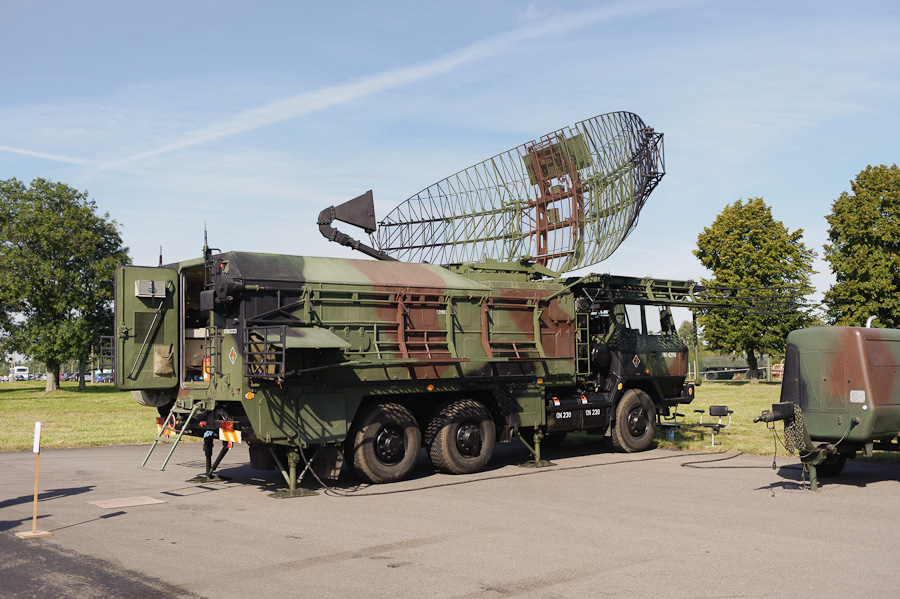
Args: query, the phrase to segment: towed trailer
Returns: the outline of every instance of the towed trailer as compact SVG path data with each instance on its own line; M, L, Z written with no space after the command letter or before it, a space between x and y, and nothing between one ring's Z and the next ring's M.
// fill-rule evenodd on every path
M816 490L819 476L828 477L839 474L848 460L860 453L869 457L876 451L900 451L900 330L860 327L818 327L793 331L788 336L780 402L753 420L757 422L783 422L785 443L789 450L797 453L810 474L811 487Z

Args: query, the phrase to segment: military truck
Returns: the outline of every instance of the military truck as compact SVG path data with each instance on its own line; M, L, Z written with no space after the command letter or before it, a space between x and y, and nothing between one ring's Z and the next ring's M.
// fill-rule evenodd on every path
M666 328L659 335L646 334L646 318L634 323L624 301L632 301L641 315L651 301L644 289L663 290L675 301L688 301L696 287L688 283L595 275L573 279L552 278L535 264L486 262L450 266L229 252L166 267L122 267L116 272L116 386L132 390L140 403L156 407L185 434L226 439L219 431L236 431L254 455L269 453L296 465L301 449L321 452L333 464L345 456L354 472L367 482L388 482L408 476L423 445L439 471L458 473L478 471L490 460L495 440L508 441L525 432L538 449L543 438L577 430L592 430L606 435L623 451L644 451L653 441L657 414L692 400L692 385L685 382L688 354L662 308Z
M785 442L789 450L797 453L809 472L813 489L817 484L817 476L835 476L842 470L847 460L859 453L870 456L877 450L900 451L900 377L900 330L856 327L817 327L793 331L788 335L780 402L754 420L760 422L783 421Z
M274 462L286 474L291 493L297 488L296 468L307 455L320 454L321 471L335 475L343 458L358 477L374 484L408 477L423 446L439 472L468 473L484 468L497 441L524 440L539 463L541 441L558 441L567 432L584 430L608 436L614 448L627 452L643 451L652 445L658 416L693 400L693 385L686 381L688 350L678 337L669 309L673 306L698 307L716 302L697 283L596 274L564 279L531 262L507 263L489 261L440 267L433 265L205 250L205 258L161 267L122 266L116 273L116 386L131 391L140 404L156 407L173 430L207 439L209 457L214 438L248 443L254 465ZM659 332L648 331L649 311L658 313Z
M534 456L529 465L542 466L541 444L557 442L570 430L604 434L619 451L640 452L652 445L658 417L693 399L693 385L686 381L688 350L675 333L670 308L722 306L725 299L743 296L739 289L717 294L692 282L592 274L570 278L563 274L607 258L635 227L640 209L663 175L662 136L629 112L596 116L500 154L429 187L397 207L376 226L372 191L321 212L317 224L324 237L378 259L368 260L214 251L205 245L201 258L164 267L122 267L116 273L115 383L132 391L138 401L161 411L161 434L203 436L208 465L201 481L211 478L228 444L212 462L213 441L247 443L253 465L280 469L289 487L281 496L304 494L297 484L308 473L336 477L343 461L363 482L384 483L408 477L424 446L437 471L469 474L485 467L497 443L520 439ZM332 227L335 220L358 226L371 236L368 245Z
M732 380L736 378L746 378L749 371L749 366L746 358L741 357L719 356L704 356L701 361L701 377L705 380L709 381L720 380ZM765 362L768 360L762 356L760 360L762 365L758 366L757 373L757 378L764 379L766 376L767 368Z

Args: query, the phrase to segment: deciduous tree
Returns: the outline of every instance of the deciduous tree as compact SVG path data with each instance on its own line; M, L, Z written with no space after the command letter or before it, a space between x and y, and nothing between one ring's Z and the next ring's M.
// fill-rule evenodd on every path
M678 327L677 333L682 342L684 343L693 350L694 346L695 338L694 325L692 321L683 321ZM703 344L698 337L697 341Z
M116 265L128 262L127 250L122 244L116 222L96 213L96 204L87 195L66 185L38 178L28 187L16 179L0 181L0 303L11 307L14 315L5 322L6 335L0 342L5 350L27 355L45 363L47 368L47 391L58 389L60 363L70 359L84 359L101 334L108 334L111 323L112 279Z
M824 296L828 319L832 324L862 327L870 316L876 316L875 326L900 328L900 168L895 166L868 166L851 183L851 192L844 192L833 202L831 214L826 217L829 224L829 242L825 246L825 258L829 263L836 281Z
M813 321L802 299L812 291L810 280L815 252L806 248L802 241L803 230L790 231L772 216L771 210L760 197L727 205L711 226L705 228L698 238L697 248L694 252L704 266L713 272L713 279L702 281L707 285L734 289L732 295L736 303L750 304L756 288L792 286L799 301L793 310L778 314L720 308L704 310L698 318L707 348L716 351L737 352L745 355L750 369L751 382L757 382L758 355L784 351L786 334L791 330L809 325Z

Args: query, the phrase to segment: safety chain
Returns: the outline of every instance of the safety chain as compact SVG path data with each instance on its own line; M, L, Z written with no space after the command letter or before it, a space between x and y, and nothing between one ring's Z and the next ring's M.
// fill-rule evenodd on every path
M804 426L803 413L799 405L794 403L794 416L793 421L789 424L785 420L784 431L784 444L786 449L789 453L794 454L806 449L804 430Z

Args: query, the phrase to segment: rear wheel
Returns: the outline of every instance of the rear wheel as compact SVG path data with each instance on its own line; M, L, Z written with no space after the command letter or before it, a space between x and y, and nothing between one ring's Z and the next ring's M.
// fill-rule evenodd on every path
M482 470L489 460L494 449L496 434L494 423L487 409L477 401L466 399L453 402L441 408L428 427L430 440L429 454L435 467L440 471L452 474L472 473Z
M349 463L358 477L372 483L394 482L406 478L414 468L421 450L421 432L415 419L408 409L397 403L380 403L369 409L348 436L347 454Z
M616 410L616 421L612 429L611 441L615 449L628 453L644 451L651 447L656 430L655 407L648 395L642 390L632 389L625 392L618 404Z

